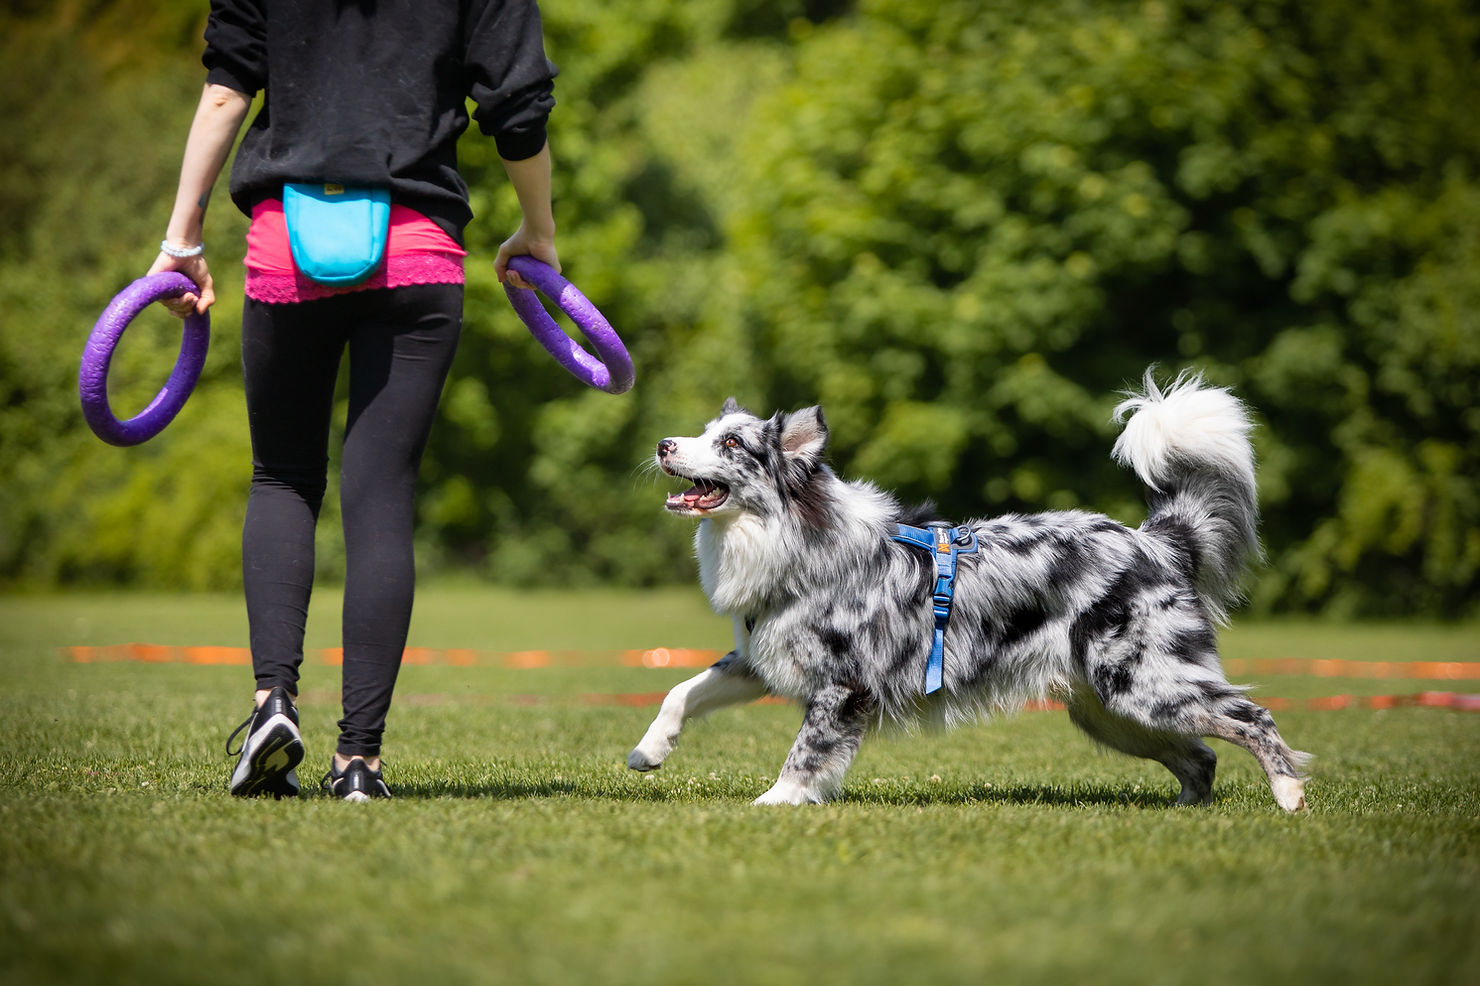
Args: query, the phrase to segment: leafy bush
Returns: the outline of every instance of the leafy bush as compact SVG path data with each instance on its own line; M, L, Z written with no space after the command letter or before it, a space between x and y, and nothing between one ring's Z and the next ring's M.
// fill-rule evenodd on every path
M491 277L491 256L518 216L491 142L471 133L459 150L474 196L465 333L426 461L419 533L424 567L474 567L500 582L654 582L691 578L686 526L663 518L643 465L657 437L695 430L730 393L759 411L822 402L834 427L834 464L936 502L952 515L1087 505L1135 522L1140 491L1108 461L1114 394L1154 361L1168 375L1189 364L1237 390L1255 408L1269 564L1251 589L1258 607L1368 613L1473 613L1480 565L1480 324L1480 131L1468 106L1477 87L1477 16L1457 0L1351 5L1334 1L960 2L762 0L611 2L546 3L547 47L562 69L552 127L561 254L569 274L623 332L638 366L638 388L622 399L584 391L530 342ZM11 26L1 73L11 127L0 150L0 295L10 328L0 337L0 466L9 478L0 522L0 578L33 581L121 580L169 585L230 584L248 460L235 364L241 218L219 205L207 230L223 297L208 375L180 420L151 445L124 453L99 446L81 427L71 381L85 328L109 296L143 267L166 214L199 71L197 5L113 3L79 26L72 7L33 10ZM120 376L148 381L175 345L167 335L121 355ZM334 576L343 560L327 515L320 569ZM42 67L59 84L34 98L21 82Z

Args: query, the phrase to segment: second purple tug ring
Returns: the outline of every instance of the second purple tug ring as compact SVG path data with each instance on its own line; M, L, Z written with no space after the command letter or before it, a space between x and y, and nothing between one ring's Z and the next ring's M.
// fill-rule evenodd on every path
M504 285L505 291L516 312L538 342L570 373L591 387L613 394L621 394L632 388L635 375L633 364L624 344L598 309L573 285L548 265L530 256L518 256L510 259L508 266L552 300L570 317L596 351L595 357L564 332L546 310L535 292Z

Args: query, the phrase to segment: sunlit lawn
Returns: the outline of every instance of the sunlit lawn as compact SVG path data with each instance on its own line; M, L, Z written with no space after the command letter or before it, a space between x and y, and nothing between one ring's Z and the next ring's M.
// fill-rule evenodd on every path
M1292 744L1318 755L1307 814L1283 816L1248 755L1223 745L1214 806L1172 810L1173 782L1160 766L1099 753L1057 713L1035 712L950 734L879 740L865 746L839 804L787 811L749 806L777 771L798 722L795 708L766 704L724 711L693 728L662 772L639 777L622 760L655 710L606 700L662 691L691 671L601 665L523 670L438 664L404 668L385 753L396 801L355 807L315 796L282 803L227 798L225 736L247 711L252 679L245 667L69 662L59 646L133 642L244 645L246 625L237 598L122 595L0 598L0 982L982 983L1480 982L1480 714L1437 709L1306 711L1308 696L1480 688L1480 683L1270 677L1254 694L1295 700L1277 719ZM465 584L422 591L411 642L436 649L613 651L654 646L724 648L728 629L695 592L508 594ZM1325 625L1305 622L1238 626L1224 637L1226 657L1480 661L1477 627ZM311 789L332 751L339 670L313 654L303 670L304 780ZM313 611L311 649L337 645L336 597L320 592Z

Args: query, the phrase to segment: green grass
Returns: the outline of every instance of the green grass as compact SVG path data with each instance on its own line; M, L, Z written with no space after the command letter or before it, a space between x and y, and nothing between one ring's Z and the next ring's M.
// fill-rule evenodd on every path
M0 598L0 983L863 983L1475 983L1480 970L1480 714L1425 709L1279 712L1286 738L1317 755L1307 814L1283 816L1248 755L1223 745L1215 805L1172 810L1173 781L1159 766L1096 752L1059 714L1034 713L950 733L867 743L838 804L804 809L754 809L747 802L770 784L797 727L796 709L769 705L726 710L694 726L662 772L639 777L621 764L655 710L586 704L582 692L660 692L690 672L615 668L518 670L411 666L403 670L385 752L396 801L357 807L310 796L295 802L237 801L225 795L224 737L247 710L251 679L243 667L67 663L57 646L130 642L243 645L246 626L236 597L93 595ZM725 647L728 629L694 592L512 595L469 585L423 591L411 642L431 647L538 648ZM1478 628L1283 622L1236 627L1223 641L1228 656L1480 661ZM316 781L334 741L338 669L310 659L304 675L305 781ZM1272 678L1257 693L1298 697L1349 691L1480 690L1480 684ZM322 592L313 609L311 647L336 645L336 596Z

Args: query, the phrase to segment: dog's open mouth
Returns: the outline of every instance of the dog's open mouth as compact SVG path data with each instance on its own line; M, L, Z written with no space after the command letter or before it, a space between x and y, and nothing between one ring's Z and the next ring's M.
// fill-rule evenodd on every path
M668 494L665 504L668 510L700 512L713 510L725 502L729 494L729 488L722 484L703 479L696 479L693 486L681 493Z

